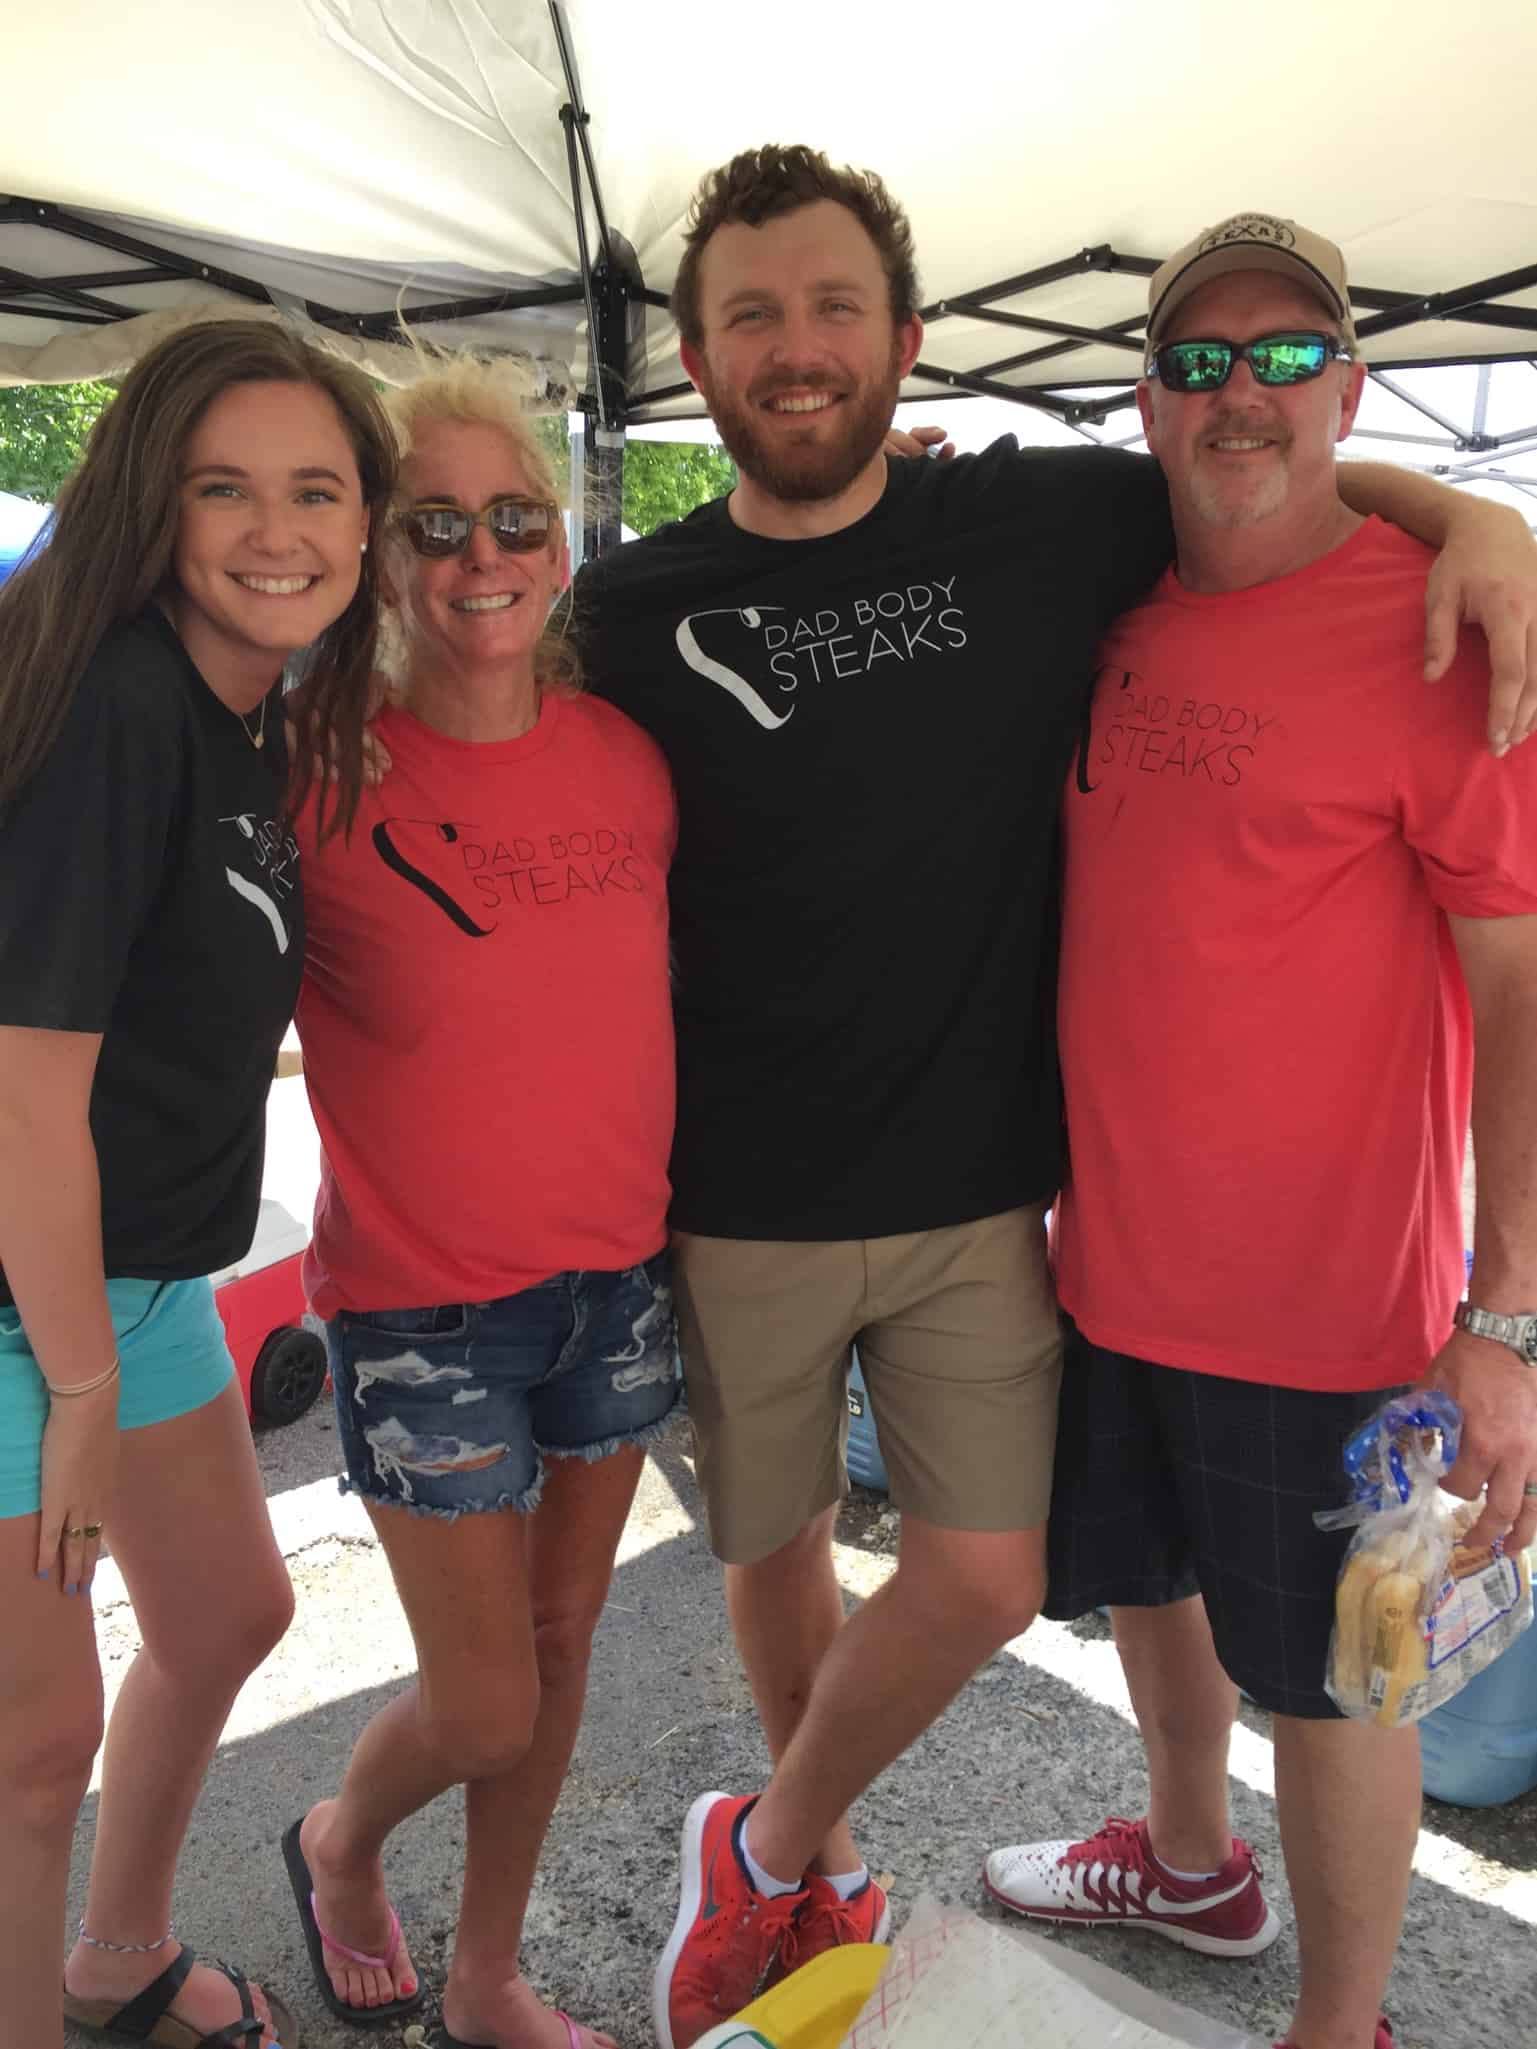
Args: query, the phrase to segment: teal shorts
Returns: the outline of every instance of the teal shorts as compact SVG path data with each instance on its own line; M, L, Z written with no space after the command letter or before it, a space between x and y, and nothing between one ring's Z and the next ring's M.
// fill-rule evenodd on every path
M108 1299L121 1365L117 1419L122 1430L139 1429L183 1415L212 1401L234 1377L234 1368L210 1283L206 1278L161 1282L120 1277L107 1282ZM42 1377L14 1304L0 1305L0 1519L29 1515L40 1508L41 1443L49 1405Z

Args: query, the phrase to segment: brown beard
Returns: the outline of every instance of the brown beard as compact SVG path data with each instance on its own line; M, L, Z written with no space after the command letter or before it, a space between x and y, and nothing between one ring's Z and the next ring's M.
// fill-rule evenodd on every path
M765 382L743 402L727 395L712 378L701 377L701 388L722 441L741 473L773 498L790 504L835 499L859 476L879 450L890 427L899 390L899 343L894 339L887 373L862 391L849 392L839 404L840 430L837 436L799 449L781 444L771 450L756 426L759 407L775 389L829 389L834 381L822 375Z

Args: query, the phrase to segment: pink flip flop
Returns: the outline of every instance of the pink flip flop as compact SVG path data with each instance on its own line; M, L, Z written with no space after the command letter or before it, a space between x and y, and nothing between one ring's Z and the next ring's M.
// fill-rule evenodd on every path
M386 1955L379 1957L357 1951L328 1935L321 1927L316 1916L314 1884L299 1842L300 1823L296 1821L283 1836L282 1850L311 1964L316 1987L332 2014L353 2025L365 2027L384 2026L417 2013L425 2001L425 1992L419 1981L415 1992L372 2007L358 2007L338 1997L325 1962L325 1947L359 1966L390 1970L401 1946L401 1927L393 1907L390 1911L390 1934Z
M389 1938L384 1955L376 1956L356 1950L333 1936L319 1923L315 1894L312 1888L309 1897L310 1914L323 1945L359 1966L390 1970L399 1951L402 1931L398 1916L392 1906L389 1910L390 1924Z

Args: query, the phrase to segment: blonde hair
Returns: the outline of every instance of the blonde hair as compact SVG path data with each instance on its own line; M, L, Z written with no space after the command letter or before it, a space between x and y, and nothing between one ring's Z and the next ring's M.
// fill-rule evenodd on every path
M425 367L415 382L387 393L384 405L397 439L402 471L423 435L436 424L451 423L484 427L505 436L534 493L566 511L570 495L525 407L526 371L514 361L434 348L413 337L413 344ZM396 681L404 679L416 633L410 597L413 556L397 520L390 520L385 539L385 564L391 597L382 627L383 667ZM562 623L569 608L557 604L533 652L535 675L541 686L574 691L582 684L579 656Z

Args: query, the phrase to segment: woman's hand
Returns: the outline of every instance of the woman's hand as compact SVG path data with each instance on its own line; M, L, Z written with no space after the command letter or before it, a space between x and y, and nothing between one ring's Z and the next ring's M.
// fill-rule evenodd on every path
M52 1398L42 1443L41 1504L38 1560L38 1578L50 1578L57 1568L64 1593L73 1594L88 1590L101 1552L101 1533L114 1494L119 1446L118 1407L119 1381L116 1375L107 1385L87 1395Z

